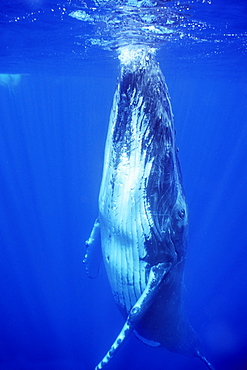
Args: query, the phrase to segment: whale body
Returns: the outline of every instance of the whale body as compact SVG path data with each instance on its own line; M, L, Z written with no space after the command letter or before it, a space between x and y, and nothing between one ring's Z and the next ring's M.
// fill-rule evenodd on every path
M107 364L131 332L146 344L153 346L163 346L169 350L200 358L208 368L214 369L204 356L198 339L186 316L183 305L183 272L186 253L186 237L188 220L187 211L175 138L172 108L165 80L158 63L152 53L144 49L139 49L131 60L122 61L120 75L113 102L105 150L104 166L99 198L99 214L88 241L85 261L88 275L94 277L97 273L101 253L116 304L126 320L124 325L115 341L106 355L95 369L100 369Z

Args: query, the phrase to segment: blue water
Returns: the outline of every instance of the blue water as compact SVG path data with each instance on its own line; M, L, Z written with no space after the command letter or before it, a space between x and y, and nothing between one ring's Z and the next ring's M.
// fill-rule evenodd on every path
M112 100L119 69L119 63L114 50L88 46L86 33L93 35L94 29L67 15L83 2L29 1L2 1L0 12L0 47L0 206L0 370L92 370L109 348L123 324L123 320L114 303L103 266L97 280L90 280L86 276L82 262L85 250L84 242L88 237L97 214L97 200L101 177L105 139ZM246 217L247 195L247 82L246 3L242 1L213 1L200 11L197 18L215 27L206 29L202 35L208 42L194 43L188 39L183 44L176 41L163 45L157 54L169 88L174 113L178 147L190 217L188 252L185 273L187 311L193 325L200 337L208 357L218 370L247 370L247 234ZM132 335L109 366L108 370L174 370L204 370L203 365L196 360L161 349L148 348ZM78 34L84 35L84 40L78 45ZM195 18L197 8L191 10ZM227 29L232 36L225 36Z

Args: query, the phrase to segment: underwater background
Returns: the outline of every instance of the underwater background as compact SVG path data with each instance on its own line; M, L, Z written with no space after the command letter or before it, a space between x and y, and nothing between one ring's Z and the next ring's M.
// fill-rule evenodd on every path
M119 71L119 62L112 34L104 30L104 18L92 16L94 5L81 1L3 1L0 6L0 370L92 370L109 348L124 323L115 305L103 265L96 280L87 279L83 263L85 245L98 211L97 201L102 172L105 140L112 101ZM188 252L185 270L186 304L188 315L203 344L208 358L218 370L247 370L247 364L247 79L247 2L238 0L213 1L162 2L167 6L189 15L176 26L176 37L161 37L157 57L167 82L175 119L176 136L189 214ZM108 370L197 370L204 369L204 365L197 360L156 348L146 346L132 335L109 365ZM71 13L82 8L88 10L89 16L76 16Z

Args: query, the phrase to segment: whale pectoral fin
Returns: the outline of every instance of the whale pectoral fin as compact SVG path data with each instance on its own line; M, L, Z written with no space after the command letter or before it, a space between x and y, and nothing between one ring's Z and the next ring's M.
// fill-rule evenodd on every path
M160 287L161 282L170 270L173 264L169 262L163 262L153 266L150 270L148 281L146 286L142 294L136 303L132 308L128 317L130 317L131 321L138 323L144 315L155 299L157 294Z
M195 357L199 358L207 367L207 368L211 370L215 370L213 366L202 353L201 353L198 349Z
M96 219L92 230L88 240L86 242L86 252L85 257L83 261L85 263L87 276L91 278L95 278L97 277L101 261L102 261L102 257L100 231L100 224L98 219Z
M131 333L147 311L153 302L156 297L159 290L160 284L168 272L170 271L172 265L169 261L168 263L160 263L153 266L150 270L148 281L146 286L143 292L140 297L132 308L129 314L123 327L115 341L112 345L110 349L100 363L96 366L95 370L100 370L109 362L116 352Z

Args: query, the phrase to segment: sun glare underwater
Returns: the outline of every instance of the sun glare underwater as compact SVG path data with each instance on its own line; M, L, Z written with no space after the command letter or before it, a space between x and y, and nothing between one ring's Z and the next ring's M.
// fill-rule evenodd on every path
M245 209L247 202L247 3L242 0L199 0L177 1L155 0L36 0L2 0L0 7L0 153L1 204L0 211L1 284L0 289L0 370L91 370L100 362L123 327L124 321L114 302L104 265L100 267L97 279L88 279L83 262L86 249L85 244L98 213L98 200L104 161L104 151L110 113L121 66L132 62L140 50L145 50L154 55L164 75L170 96L189 221L186 262L184 275L186 312L192 325L199 337L206 355L216 370L247 370L247 364L247 272L247 233ZM196 370L205 369L204 364L194 358L145 345L132 334L105 368L111 370Z

